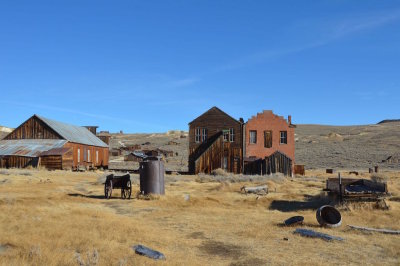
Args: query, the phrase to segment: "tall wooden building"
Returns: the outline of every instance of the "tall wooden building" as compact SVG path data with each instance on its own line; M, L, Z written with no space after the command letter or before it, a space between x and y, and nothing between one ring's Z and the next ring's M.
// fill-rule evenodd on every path
M202 172L205 173L211 173L212 170L219 168L225 169L226 171L236 173L241 173L242 169L242 165L243 151L242 147L243 139L242 135L243 129L243 118L240 122L216 107L213 107L189 123L189 172L195 174Z
M29 166L43 166L49 169L75 169L79 167L86 167L84 168L108 167L108 146L93 134L85 127L76 126L45 118L37 115L34 115L0 141L0 167L14 167L21 168Z

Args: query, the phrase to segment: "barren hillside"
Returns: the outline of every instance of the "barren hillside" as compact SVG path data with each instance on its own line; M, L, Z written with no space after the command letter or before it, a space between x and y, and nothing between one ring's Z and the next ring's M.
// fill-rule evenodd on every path
M352 126L333 126L311 125L298 125L296 129L296 163L301 164L305 164L307 168L367 168L376 165L385 168L400 168L400 123L397 122L374 125ZM382 162L389 158L389 162Z
M4 138L7 135L13 130L12 128L4 127L5 126L0 126L0 140Z

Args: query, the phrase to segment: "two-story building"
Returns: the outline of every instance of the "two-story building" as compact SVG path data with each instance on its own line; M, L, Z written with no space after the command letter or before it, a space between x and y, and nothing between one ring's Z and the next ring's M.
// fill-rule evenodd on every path
M242 173L242 166L243 152L242 147L243 139L242 135L243 131L243 119L237 120L216 107L213 107L189 123L189 172L196 174L201 172L206 173L211 173L213 169L221 168L229 172L238 173Z
M288 116L287 120L280 116L276 115L269 109L250 118L245 125L244 134L244 149L245 159L244 157L245 172L254 172L254 167L250 166L255 163L261 165L256 172L260 174L268 174L272 172L281 172L290 176L294 168L295 156L295 138L294 140L295 126L291 122L291 116ZM247 164L251 167L246 167Z

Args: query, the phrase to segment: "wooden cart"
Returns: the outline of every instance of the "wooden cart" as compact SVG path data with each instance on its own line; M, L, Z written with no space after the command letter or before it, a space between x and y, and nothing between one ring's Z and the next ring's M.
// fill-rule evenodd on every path
M109 199L112 195L112 190L115 189L121 189L121 198L125 199L129 199L131 198L132 188L132 184L130 179L130 175L128 174L120 176L117 176L113 174L109 174L111 175L108 175L105 182L104 187L105 198Z

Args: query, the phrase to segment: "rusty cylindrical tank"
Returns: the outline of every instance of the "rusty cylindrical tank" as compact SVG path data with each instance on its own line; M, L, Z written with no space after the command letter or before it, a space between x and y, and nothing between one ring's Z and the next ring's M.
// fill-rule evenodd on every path
M155 157L156 158L147 159L140 163L140 192L143 194L161 194L161 195L165 194L164 179L164 165L163 161L159 158Z

